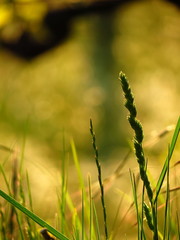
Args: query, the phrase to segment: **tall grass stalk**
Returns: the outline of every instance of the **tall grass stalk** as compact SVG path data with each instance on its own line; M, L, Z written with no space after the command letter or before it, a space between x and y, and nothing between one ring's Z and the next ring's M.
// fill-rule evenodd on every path
M168 215L169 217L170 205L170 198L169 183L169 161L168 163L167 174L167 178L166 193L166 199L165 206L164 221L164 227L163 236L163 240L164 240L168 239L165 237L168 236L169 228L169 219Z
M135 152L139 166L140 175L146 189L149 200L152 204L153 200L153 193L146 171L146 162L143 147L142 145L144 136L143 135L143 129L141 124L139 120L137 120L136 115L137 117L137 112L136 107L134 103L134 98L128 81L124 73L120 72L119 77L126 101L125 103L125 107L128 109L129 113L128 120L135 134L134 139L134 146Z
M134 103L134 98L128 81L124 73L120 72L119 77L124 95L126 100L125 105L129 112L128 120L135 134L134 139L134 148L137 161L139 165L139 169L140 175L147 193L148 198L151 206L150 210L145 203L143 203L147 222L149 218L148 226L153 232L153 239L158 240L159 236L162 236L160 232L158 232L157 211L157 202L158 198L165 176L168 170L168 174L167 178L169 179L169 163L173 153L176 144L180 129L180 118L178 119L172 140L169 150L168 155L157 183L155 197L149 180L146 169L147 164L144 153L143 146L143 129L141 123L137 120L136 115L137 117L137 112L136 107ZM170 208L169 197L170 191L169 186L169 182L167 182L167 192L168 190L166 201L165 225L167 225L166 222L168 219L168 227L170 228ZM164 233L169 239L170 233L170 229L168 232ZM134 184L132 188L135 188Z
M136 215L138 227L138 240L140 240L141 236L141 231L140 233L141 225L141 220L140 218L138 206L137 193L136 183L134 174L131 172L131 169L130 172L130 176L133 192L133 196L136 209Z
M91 183L91 178L89 174L88 176L88 183L89 199L89 239L91 240L93 235L94 235L93 226L93 211L92 206L93 208L92 202L92 198Z
M67 173L66 168L67 170L67 166L66 161L67 163L66 155L66 151L65 138L64 131L63 131L62 148L62 154L61 159L62 157L61 166L61 200L59 201L60 203L60 212L61 230L62 234L64 234L65 230L65 220L66 222L65 215L66 202L67 186Z
M93 124L91 118L90 121L90 132L92 137L92 141L93 147L95 154L95 158L96 164L98 171L98 179L100 187L101 193L101 199L103 211L104 223L105 236L106 240L108 240L108 236L107 219L106 208L105 203L104 192L104 188L102 179L101 168L99 161L99 157L98 150L96 144L96 138L95 134L93 130Z
M153 231L153 238L154 240L158 240L157 220L157 216L155 208L155 205L153 201L153 192L146 170L146 162L143 147L143 145L142 147L144 135L143 137L143 129L141 124L139 120L138 121L136 117L137 115L136 105L135 107L134 99L129 83L124 73L120 72L119 77L124 95L126 100L125 105L129 112L128 120L135 134L134 139L134 146L136 158L139 165L139 169L140 175L147 192L148 198L150 202L152 211L153 223L154 226Z

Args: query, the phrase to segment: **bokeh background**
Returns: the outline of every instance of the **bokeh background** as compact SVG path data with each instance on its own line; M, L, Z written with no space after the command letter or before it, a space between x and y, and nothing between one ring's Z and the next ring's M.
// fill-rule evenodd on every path
M97 178L96 169L94 161L89 130L89 118L93 119L104 177L110 175L125 155L131 145L132 133L126 118L127 112L122 105L124 101L118 76L120 71L126 72L133 90L138 110L138 116L144 127L146 141L168 126L176 123L179 115L180 73L180 10L176 3L161 0L139 1L84 1L55 1L23 0L1 1L0 7L0 144L17 150L21 156L25 136L26 142L24 150L24 168L28 170L31 182L33 195L36 212L43 217L53 218L55 211L56 186L58 186L59 172L61 168L62 140L64 135L69 161L69 186L72 191L77 191L76 181L78 182L70 148L70 140L74 140L85 179L89 171L94 182ZM171 133L152 148L147 149L149 165L156 177L167 153L167 147L171 137ZM108 204L117 204L119 197L117 188L131 195L128 170L130 166L136 172L137 166L133 155L123 169L124 177L116 181L107 198ZM11 166L11 157L2 150L1 157L1 162L5 161L4 166L9 172ZM179 161L178 147L174 154L174 162Z

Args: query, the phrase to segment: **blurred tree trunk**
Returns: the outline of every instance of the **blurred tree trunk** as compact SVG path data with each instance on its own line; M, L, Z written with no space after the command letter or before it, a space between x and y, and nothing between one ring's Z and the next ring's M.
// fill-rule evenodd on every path
M117 99L115 99L115 95L116 89L115 89L118 85L117 81L118 73L116 70L117 69L116 62L113 56L112 47L114 39L114 12L112 12L97 16L94 26L94 30L93 34L94 36L94 40L91 53L90 59L92 67L95 84L96 86L98 83L105 93L105 99L103 103L100 107L100 124L98 127L97 138L102 152L107 156L115 147L120 145L122 137L119 130L119 122L120 104L117 103Z

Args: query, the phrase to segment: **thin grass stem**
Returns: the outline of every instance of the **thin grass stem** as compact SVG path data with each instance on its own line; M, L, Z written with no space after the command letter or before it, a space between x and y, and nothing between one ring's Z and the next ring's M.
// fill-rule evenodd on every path
M89 240L93 239L92 238L92 235L94 240L95 236L93 236L93 218L92 199L91 184L91 179L89 174L88 177L88 182L89 198Z
M108 235L107 222L107 218L105 202L104 192L104 188L102 179L101 168L99 161L99 155L98 150L96 144L96 139L95 134L93 130L93 124L91 118L90 120L90 132L92 137L92 141L93 147L95 154L95 158L96 164L98 171L98 179L100 187L101 193L101 200L103 211L104 222L104 226L105 236L106 240L108 239Z

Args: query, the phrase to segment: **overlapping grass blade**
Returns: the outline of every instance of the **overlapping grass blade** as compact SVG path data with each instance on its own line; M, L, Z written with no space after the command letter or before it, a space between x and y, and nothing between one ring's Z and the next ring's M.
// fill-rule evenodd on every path
M86 219L88 222L90 218L89 213L90 215L89 210L89 203L87 195L84 181L83 177L82 172L79 161L76 149L76 147L73 140L71 140L71 148L73 156L73 158L75 165L78 176L80 188L82 191L81 193L83 194L82 198L84 205L80 204L80 208L81 208L84 220L84 222L81 222L81 227L84 228L85 226L83 225ZM80 230L84 231L83 229ZM83 210L82 208L83 206Z
M0 192L0 196L2 197L10 203L15 207L18 209L31 219L42 227L46 228L49 232L59 239L64 240L69 240L68 238L59 232L54 228L46 222L32 212L26 208L21 204L14 199L3 191L1 189Z
M85 190L84 182L81 169L80 166L78 157L75 145L73 140L71 140L71 146L73 157L73 158L76 168L78 175L80 185L81 189Z
M165 208L164 219L164 227L163 240L165 240L169 229L169 224L167 223L169 223L168 219L169 205L170 201L169 203L170 198L169 200L170 196L169 187L169 163L168 161L167 175L167 179L166 194Z
M6 186L8 190L10 196L11 195L12 197L12 191L11 193L10 185L7 179L4 169L2 165L0 165L0 170L3 176ZM20 235L22 240L24 239L23 234L22 227L20 222L18 213L17 212L15 208L14 210L16 217L19 228Z
M67 160L66 158L66 154L65 137L64 132L63 130L62 147L63 151L62 152L62 159L61 164L62 162L61 169L61 202L59 198L59 201L60 211L61 229L62 234L64 234L65 228L65 220L66 222L65 215L66 203L67 185L67 171L66 171L68 164L66 164Z
M159 194L165 177L167 171L168 165L172 156L174 150L178 137L180 129L180 117L179 117L173 136L169 150L169 152L165 162L161 173L156 186L156 195L154 199L154 203L156 203Z
M93 229L93 218L92 199L91 184L91 179L89 174L88 176L88 182L89 198L89 217L90 215L89 220L89 239L92 239L92 235L93 235L93 239L95 238Z
M94 202L92 201L93 206L93 210L95 219L95 223L97 234L97 240L100 240L101 239L100 232L99 224L97 214L96 208Z
M36 230L36 226L34 221L30 222L30 219L27 217L28 230L29 234L32 237L29 239L38 239L38 232ZM30 210L33 212L33 204L31 191L29 177L28 172L26 172L27 189L28 191L28 197Z
M134 201L136 209L137 220L138 226L138 240L142 239L141 238L141 234L140 232L141 226L141 220L140 218L138 206L137 195L136 185L135 178L134 174L131 172L131 169L130 172L130 177L132 186L133 192Z

